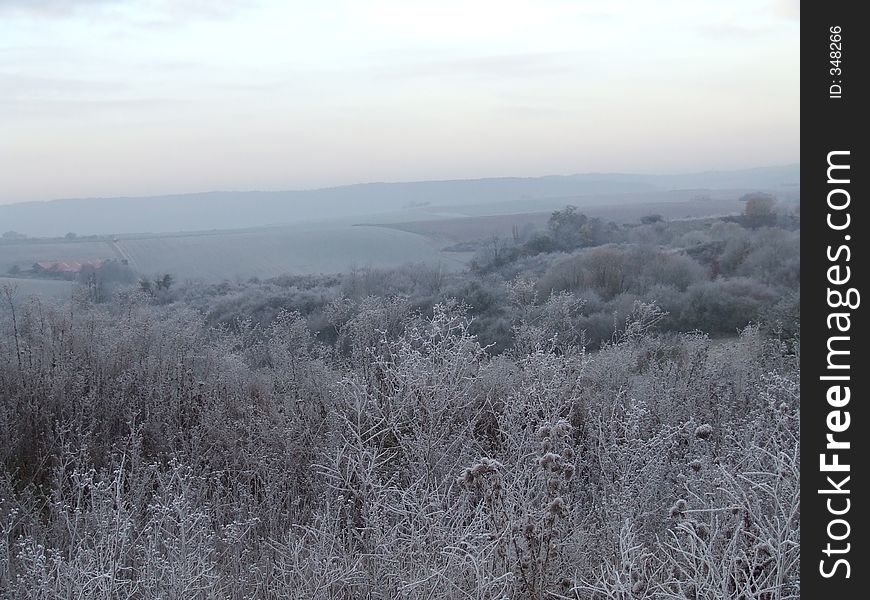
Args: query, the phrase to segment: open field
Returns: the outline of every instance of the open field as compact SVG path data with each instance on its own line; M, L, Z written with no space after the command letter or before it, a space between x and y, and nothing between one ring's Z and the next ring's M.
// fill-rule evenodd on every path
M33 295L60 300L69 300L74 282L61 280L53 280L22 278L0 277L0 287L8 284L12 286L16 291L18 297L27 297Z
M325 273L345 271L356 266L388 267L410 262L440 264L447 269L459 269L464 265L463 257L454 253L442 253L436 241L414 233L379 227L360 227L344 224L340 225L293 226L223 231L135 235L86 241L34 240L0 244L0 273L7 274L14 265L23 271L29 270L34 262L42 260L72 260L88 258L105 258L126 259L134 270L143 274L170 273L180 280L218 281L224 279L277 276L286 273Z
M382 226L427 236L447 244L472 242L491 237L510 238L515 228L520 231L525 228L544 229L552 212L572 203L586 215L620 223L638 222L645 215L658 214L669 220L693 219L742 213L744 204L736 197L720 197L701 196L690 192L670 193L670 197L684 195L686 199L673 201L638 201L633 195L620 198L620 202L598 203L600 199L571 198L551 201L552 210L503 214L416 220L399 223L389 223ZM524 205L518 203L511 203L519 209ZM641 196L649 198L652 194Z
M615 195L605 201L602 197L551 199L547 202L533 201L516 202L493 207L497 214L463 214L459 209L416 213L417 217L398 222L386 217L384 221L357 226L348 220L319 223L242 229L154 234L132 234L81 240L39 239L0 242L0 274L7 275L15 265L24 272L40 260L125 259L136 272L146 275L170 273L178 280L200 280L209 282L231 279L265 278L287 273L305 274L342 272L354 267L390 267L410 262L436 263L449 270L461 269L472 256L470 252L446 252L443 248L497 236L508 240L513 233L545 228L552 210L574 204L587 215L622 223L636 222L644 215L659 214L669 221L740 213L744 207L737 194L720 191L705 195L690 190L664 194L655 193Z
M444 219L456 216L470 216L474 217L542 212L550 212L572 204L585 214L619 222L632 222L647 214L657 212L670 219L725 214L742 211L743 204L739 199L745 194L760 190L746 189L681 189L676 190L554 196L543 198L529 198L506 201L484 206L450 206L429 212L442 214ZM781 201L790 201L799 197L799 189L779 192L774 194ZM416 209L421 212L426 209Z
M381 226L427 236L446 245L478 241L495 236L502 238L508 238L512 235L514 228L521 229L525 227L531 227L535 229L542 229L546 227L551 212L528 213L474 217L459 217L386 224Z
M147 274L169 271L178 279L213 281L230 278L270 277L285 273L325 273L346 271L355 266L389 267L409 262L440 264L449 269L461 268L464 262L454 254L443 254L432 240L417 234L385 228L344 226L311 228L295 226L199 234L187 234L123 238L118 241L118 245L136 271Z

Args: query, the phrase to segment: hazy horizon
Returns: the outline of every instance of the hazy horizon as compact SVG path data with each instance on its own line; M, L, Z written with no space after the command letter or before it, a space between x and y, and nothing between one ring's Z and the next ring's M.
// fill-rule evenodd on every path
M0 203L66 198L135 197L223 190L306 190L368 182L427 181L600 172L663 174L717 171L799 163L799 3L788 0L723 3L674 0L654 5L636 0L608 3L518 0L474 3L377 0L363 6L342 0L313 4L267 0L238 0L217 6L197 0L37 0L0 1L0 151Z
M726 175L736 173L795 168L799 168L801 162L797 161L792 163L761 165L739 169L712 169L700 171L637 172L619 171L604 171L561 173L546 173L526 175L499 175L475 177L403 180L381 180L359 181L338 184L296 188L204 189L181 192L170 191L157 194L137 194L106 196L71 196L12 201L5 202L0 198L0 206L16 204L62 202L66 201L89 200L139 199L228 194L270 194L286 192L296 193L319 192L337 189L383 185L424 184L509 180L535 180L584 177L600 177L604 180L624 178L647 178L690 177L711 174ZM782 182L788 185L795 182ZM699 186L698 189L707 189Z

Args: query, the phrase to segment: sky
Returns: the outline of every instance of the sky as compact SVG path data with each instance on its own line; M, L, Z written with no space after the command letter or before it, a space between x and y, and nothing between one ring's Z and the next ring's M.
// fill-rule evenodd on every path
M0 203L68 197L134 196L216 190L282 190L371 182L607 172L669 173L746 168L799 162L799 0L437 0L317 0L0 0Z

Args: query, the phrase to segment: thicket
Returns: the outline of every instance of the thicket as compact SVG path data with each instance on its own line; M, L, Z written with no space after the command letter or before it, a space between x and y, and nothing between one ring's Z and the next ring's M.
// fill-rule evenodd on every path
M720 344L699 333L679 335L654 332L667 316L657 306L637 302L619 333L593 354L583 350L583 333L566 326L583 301L565 291L537 304L535 286L517 282L504 293L523 316L514 324L514 348L495 356L472 334L467 306L453 302L421 314L403 300L368 297L354 309L333 301L324 316L336 334L334 344L322 344L299 313L280 311L267 327L247 321L232 327L210 326L202 312L176 303L161 306L134 289L102 305L83 300L63 307L7 295L0 323L0 589L7 598L730 598L797 598L798 586L799 504L799 347L748 328L737 338Z
M333 343L337 337L326 316L334 302L353 314L371 296L403 299L413 310L428 311L454 297L467 304L473 317L472 330L492 352L501 353L515 344L513 325L526 309L509 299L507 291L513 285L534 286L534 295L524 301L539 308L567 291L582 301L582 307L572 312L571 329L584 329L587 348L596 349L622 329L636 302L654 302L669 314L660 325L661 330L686 333L697 329L715 337L731 337L751 323L787 338L795 334L799 320L800 234L794 214L780 215L766 225L749 226L746 216L668 222L653 215L638 224L620 226L587 217L570 207L554 213L546 231L528 232L526 241L502 242L493 239L485 243L469 270L457 273L421 263L392 269L358 268L344 274L292 276L206 285L182 282L154 300L161 303L181 302L203 311L209 324L231 326L247 319L266 327L281 310L301 312L322 342Z

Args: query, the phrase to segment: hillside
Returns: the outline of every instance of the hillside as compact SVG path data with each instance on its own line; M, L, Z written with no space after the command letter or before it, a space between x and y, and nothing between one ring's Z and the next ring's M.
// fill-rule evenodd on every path
M227 229L308 222L336 218L383 221L386 214L393 221L417 220L450 207L471 210L475 207L493 207L520 203L524 208L507 212L532 212L566 204L565 198L575 204L637 201L637 196L679 190L693 190L692 194L701 195L712 190L767 190L779 195L793 194L799 179L799 165L737 171L660 176L621 174L591 174L529 178L505 178L397 183L370 183L303 191L282 191L216 192L137 198L105 198L69 199L0 205L0 229L18 231L29 236L61 236L71 231L82 235Z

